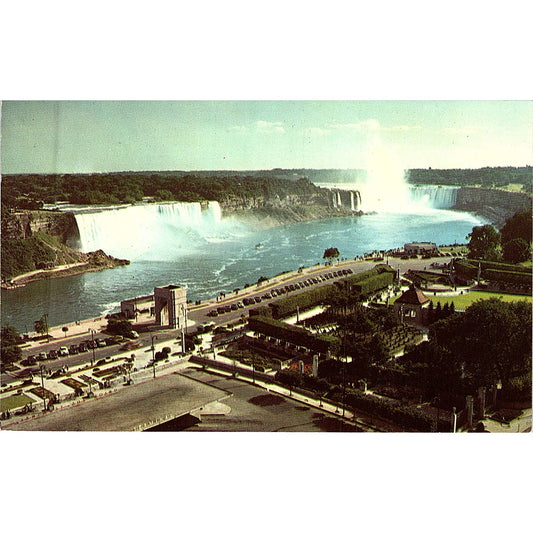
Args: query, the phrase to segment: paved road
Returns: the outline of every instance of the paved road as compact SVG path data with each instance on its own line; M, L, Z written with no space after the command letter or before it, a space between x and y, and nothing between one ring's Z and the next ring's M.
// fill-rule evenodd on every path
M193 413L201 418L202 422L185 430L187 431L207 432L220 431L283 432L311 432L362 431L349 424L345 424L342 420L323 411L243 382L226 377L207 373L199 369L190 368L181 373L196 378L207 384L219 387L231 394L226 398L213 405L202 414L202 411Z

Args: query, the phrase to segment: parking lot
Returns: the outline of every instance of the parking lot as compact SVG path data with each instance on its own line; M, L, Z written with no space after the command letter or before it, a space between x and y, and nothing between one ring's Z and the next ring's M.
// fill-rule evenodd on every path
M208 317L215 317L254 305L270 301L276 298L287 294L304 290L315 285L323 284L354 273L351 268L344 268L305 278L305 279L270 289L260 295L246 297L241 300L232 302L231 304L222 305L218 306L207 313Z

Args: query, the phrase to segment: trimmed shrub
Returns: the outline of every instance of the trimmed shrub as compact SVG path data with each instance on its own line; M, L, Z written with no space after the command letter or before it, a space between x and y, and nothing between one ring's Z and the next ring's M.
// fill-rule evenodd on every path
M340 339L327 335L313 335L305 329L300 327L289 325L271 318L258 316L249 318L249 326L250 330L291 343L296 345L305 347L315 352L336 354L340 346Z

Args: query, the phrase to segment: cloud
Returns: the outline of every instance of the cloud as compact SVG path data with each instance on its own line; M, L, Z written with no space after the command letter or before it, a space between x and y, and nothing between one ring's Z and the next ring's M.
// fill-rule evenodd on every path
M414 126L404 125L382 126L377 119L367 119L359 122L342 124L338 123L332 123L327 125L328 128L333 129L341 129L367 133L388 132L395 132L399 131L403 132L420 130L423 128L419 125L412 125Z
M263 132L286 133L282 122L271 122L260 120L255 122L255 125L257 129Z
M308 127L303 130L304 135L309 136L317 136L315 137L330 135L331 133L331 129L316 127Z
M247 128L244 126L241 125L231 126L230 130L238 132L243 132L247 131Z

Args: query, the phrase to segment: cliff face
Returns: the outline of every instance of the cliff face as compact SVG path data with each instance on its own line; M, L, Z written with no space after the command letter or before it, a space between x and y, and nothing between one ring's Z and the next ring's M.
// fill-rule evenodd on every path
M74 250L71 246L79 242L79 231L74 215L70 213L49 211L27 211L2 213L1 229L2 233L1 252L1 266L2 288L15 288L37 279L45 279L53 277L62 277L75 274L129 264L129 261L117 259L107 255L101 249L95 252L85 253Z
M517 212L527 210L531 208L531 200L530 196L524 193L518 193L495 189L487 189L471 187L463 187L458 190L455 209L474 212L490 220L498 226L503 226L506 220Z
M355 191L351 197L350 191L342 191L326 189L319 189L318 193L311 195L289 195L285 196L271 195L251 198L237 197L229 199L221 203L222 213L226 216L234 216L255 227L262 228L268 228L291 223L323 218L342 217L362 214L356 210L359 204L359 193Z
M2 229L2 240L8 240L25 239L40 231L55 238L63 244L72 245L79 241L79 230L74 215L71 213L55 211L28 211L30 210L6 214L2 218L1 231Z

